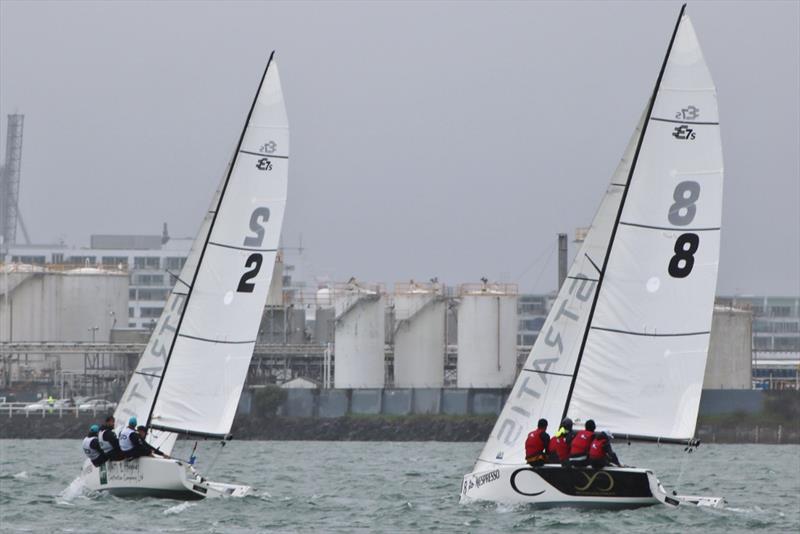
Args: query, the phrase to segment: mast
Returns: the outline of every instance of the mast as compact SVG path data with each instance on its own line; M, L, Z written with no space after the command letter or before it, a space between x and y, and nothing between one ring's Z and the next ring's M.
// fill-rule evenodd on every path
M274 49L270 54L267 64L264 70L250 107L235 150L233 159L230 164L215 207L210 226L201 251L197 266L188 287L183 307L184 312L180 316L164 365L158 385L151 404L147 419L147 426L150 427L153 414L173 352L176 342L179 336L192 294L217 218L223 200L240 151L249 124L264 82L275 53Z
M602 267L599 272L598 280L588 318L582 339L570 385L562 415L562 419L566 417L576 382L592 323L615 238L637 163L640 152L656 100L678 30L686 8L685 2L681 8L651 97L631 164L614 223ZM675 441L683 444L683 440L675 440Z

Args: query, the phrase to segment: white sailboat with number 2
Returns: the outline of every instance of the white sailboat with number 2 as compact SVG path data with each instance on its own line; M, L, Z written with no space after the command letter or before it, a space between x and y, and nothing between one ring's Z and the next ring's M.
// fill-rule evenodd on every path
M617 169L551 311L472 472L463 478L461 501L482 500L550 506L604 507L634 507L662 503L675 506L682 504L720 506L722 498L669 495L651 470L639 468L572 468L554 464L532 468L525 463L525 439L540 417L548 420L552 429L566 416L578 423L594 418L598 428L609 429L616 438L697 446L694 436L708 348L719 256L723 168L716 91L684 4L677 22L653 94Z
M179 434L225 440L229 434L249 366L272 277L286 201L289 147L289 129L274 52L270 57L249 112L233 158L204 219L190 253L136 369L114 414L118 424L125 424L132 415L151 429L147 442L169 455ZM122 495L150 495L185 499L248 494L251 487L210 481L185 460L145 457L135 460L108 462L98 469L86 460L80 478L88 489Z

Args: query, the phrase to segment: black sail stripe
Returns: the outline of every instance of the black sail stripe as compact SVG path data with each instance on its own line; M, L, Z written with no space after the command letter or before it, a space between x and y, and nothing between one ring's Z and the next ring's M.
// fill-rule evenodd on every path
M217 344L252 344L256 343L256 340L236 341L221 340L188 335L189 334L182 334L182 333L177 336L199 341Z
M213 215L193 276L184 305L184 313L181 313L176 330L176 334L173 338L165 360L162 375L165 376L172 356L175 345L179 336L188 305L193 293L194 286L201 268L205 253L218 216L218 212L223 200L234 169L238 153L241 149L245 134L249 125L254 109L274 56L274 50L269 58L254 96L238 141L234 158L230 165L214 211ZM158 382L147 419L147 426L151 423L155 406L164 380Z
M144 376L148 376L160 379L163 376L161 375L154 374L152 373L148 373L140 371L134 371L135 374L144 375Z
M679 333L654 333L640 332L596 326L589 327L594 330L598 330L629 335L651 337L676 337L693 336L710 334L710 331L689 332Z
M262 248L255 248L238 246L209 241L209 244L220 247L245 251L260 252L274 252L279 249L273 248L264 249Z
M573 375L565 373L561 373L548 371L536 370L535 369L523 368L522 371L530 372L539 374L543 374L557 376L567 377L572 378Z
M583 276L567 276L568 279L578 280L582 280L596 282L599 280Z
M600 293L619 224L638 161L639 155L645 138L661 83L668 63L675 39L687 5L683 4L681 8L660 70L653 91L642 128L633 157L626 182L611 232L602 267L599 271L599 278L592 303L575 365L575 369L563 410L562 419L566 417L574 390L581 364L595 311Z
M654 117L651 117L650 120L680 124L695 125L719 125L719 122L699 122L686 121L670 119Z
M288 156L280 155L268 154L264 154L257 152L250 151L244 150L239 150L240 153L268 158L289 159L289 157Z
M681 227L673 226L669 227L661 226L647 225L643 224L620 221L620 225L636 227L647 229L681 232L692 232L715 231L720 231L721 227L711 227L699 228Z

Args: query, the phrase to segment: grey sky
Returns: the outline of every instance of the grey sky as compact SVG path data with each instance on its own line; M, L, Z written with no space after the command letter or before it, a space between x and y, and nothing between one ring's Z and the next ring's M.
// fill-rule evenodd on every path
M520 283L523 290L550 291L555 285L555 260L544 266L557 232L588 225L655 81L681 3L255 3L142 3L16 2L0 3L0 106L3 148L7 114L18 110L26 115L20 207L34 241L87 244L90 233L158 233L166 220L173 236L194 235L236 141L269 51L276 49L292 130L289 200L283 244L293 246L302 232L306 261L315 273L389 283L437 276L448 284L476 280L482 275ZM800 2L783 2L691 2L688 8L718 89L726 173L719 293L800 294Z

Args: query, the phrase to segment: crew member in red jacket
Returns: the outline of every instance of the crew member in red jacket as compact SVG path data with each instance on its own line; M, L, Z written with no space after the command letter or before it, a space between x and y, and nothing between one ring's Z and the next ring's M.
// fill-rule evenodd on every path
M548 424L547 419L540 419L537 424L537 429L529 433L525 443L526 457L526 462L532 466L539 466L544 464L547 459L548 453L548 446L550 441L550 437L546 431Z
M596 469L600 469L609 465L621 466L618 457L611 447L610 439L613 439L613 434L609 431L605 430L596 433L590 447L588 456L591 466Z
M548 446L549 454L548 463L563 463L569 461L571 443L575 435L572 429L574 424L570 418L564 418L559 429L551 439Z
M577 432L570 446L570 456L569 461L572 466L586 466L589 462L588 455L596 427L594 420L590 419L585 422L585 429Z

